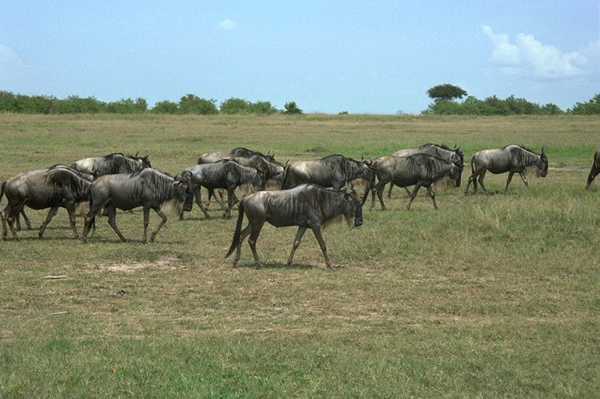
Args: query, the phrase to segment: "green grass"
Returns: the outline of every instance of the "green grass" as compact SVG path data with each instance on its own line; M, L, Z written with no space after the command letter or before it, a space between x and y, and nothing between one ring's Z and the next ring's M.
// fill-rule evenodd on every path
M547 179L530 178L529 191L515 178L508 194L464 196L460 190L438 190L439 211L435 211L425 194L416 199L410 212L405 211L406 199L403 190L396 189L387 211L365 209L365 225L354 231L336 223L323 233L337 272L326 271L315 239L307 233L291 268L284 265L296 230L265 227L257 246L266 266L255 269L249 247L243 246L241 267L233 268L223 257L229 245L236 219L222 220L217 209L210 211L216 217L205 221L196 208L187 221L170 220L153 244L141 245L142 212L119 213L118 222L129 243L121 244L102 217L95 235L87 245L71 239L65 212L61 211L40 242L35 231L21 232L22 241L0 243L0 397L539 397L595 397L600 390L600 268L598 192L582 190L599 139L600 119L588 117L433 118L311 115L300 117L217 116L213 117L135 115L61 116L0 115L0 179L4 179L22 171L114 151L149 152L154 166L175 173L194 163L200 153L243 145L277 153L278 159L309 159L338 151L358 158L379 156L429 141L463 145L467 159L477 150L516 142L537 148L546 144L551 169ZM502 190L506 176L488 176L488 189ZM45 213L29 211L37 227ZM60 279L46 279L48 275L65 275Z

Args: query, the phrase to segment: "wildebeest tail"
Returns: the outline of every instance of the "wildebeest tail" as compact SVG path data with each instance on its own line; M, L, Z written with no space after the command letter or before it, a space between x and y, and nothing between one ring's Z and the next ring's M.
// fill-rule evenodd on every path
M0 185L0 201L1 201L4 194L5 187L6 183L6 181L3 181Z
M225 257L227 259L240 244L241 232L241 227L243 222L244 212L244 201L242 200L239 205L239 210L237 223L233 238L232 243Z

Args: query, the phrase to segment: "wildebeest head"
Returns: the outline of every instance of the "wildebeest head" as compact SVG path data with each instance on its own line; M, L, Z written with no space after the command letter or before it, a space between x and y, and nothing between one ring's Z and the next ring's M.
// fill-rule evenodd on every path
M459 165L456 164L452 162L450 165L449 173L448 174L449 178L455 182L455 187L460 187L461 183L461 179L463 168Z
M548 170L548 159L545 153L545 149L546 148L542 147L541 154L539 160L536 164L537 170L536 168L536 173L537 177L546 177Z
M353 190L350 192L344 192L344 196L342 205L343 209L343 214L349 226L352 226L352 219L354 219L354 227L360 227L363 223L362 204L355 191Z
M173 198L175 201L177 210L177 214L181 213L181 209L186 199L189 189L191 185L191 179L192 175L190 171L184 171L179 175L174 178L173 184Z
M147 168L152 168L151 161L150 163L149 155L143 156L139 156L139 152L135 152L137 153L134 155L129 155L127 156L141 163L142 169Z

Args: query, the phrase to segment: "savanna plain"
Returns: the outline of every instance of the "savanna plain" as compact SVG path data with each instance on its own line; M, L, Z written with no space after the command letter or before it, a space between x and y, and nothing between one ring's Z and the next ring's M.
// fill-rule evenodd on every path
M241 266L234 268L224 259L237 218L224 220L216 204L210 207L211 219L205 220L198 208L181 223L174 215L152 244L142 245L142 212L118 213L119 226L130 242L121 244L102 216L97 231L87 244L72 239L65 210L61 210L40 241L36 231L21 231L21 241L0 241L0 397L472 397L597 397L600 389L600 191L583 189L594 151L600 142L600 118L575 116L478 118L457 117L333 116L308 115L295 117L110 115L52 116L2 114L0 118L0 179L7 179L20 172L112 152L149 153L154 167L175 174L194 164L201 153L243 146L275 153L277 160L315 159L335 152L358 158L372 158L428 142L462 146L467 164L474 151L517 143L539 149L544 143L551 167L545 179L529 174L529 190L515 177L507 194L502 193L506 176L487 176L487 186L494 194L463 195L470 168L466 166L461 189L437 187L438 212L423 192L407 212L405 191L396 188L385 212L365 204L363 227L350 230L343 224L331 224L323 233L336 271L327 271L314 236L307 234L290 268L285 264L296 230L265 227L257 244L265 265L255 268L248 245L243 245ZM35 228L40 225L46 212L28 211ZM152 214L151 228L159 219Z

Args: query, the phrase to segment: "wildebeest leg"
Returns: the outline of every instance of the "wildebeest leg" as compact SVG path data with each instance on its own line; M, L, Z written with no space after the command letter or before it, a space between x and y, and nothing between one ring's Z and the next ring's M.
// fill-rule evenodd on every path
M150 208L146 207L143 207L143 221L144 225L143 242L146 243L147 243L147 232L149 224Z
M52 207L48 212L47 216L45 220L41 226L39 231L38 236L40 239L42 238L46 228L58 211L58 207Z
M388 191L388 199L392 198L391 197L393 186L394 186L393 183L390 183L390 185Z
M320 226L315 226L311 228L319 244L325 259L326 264L328 268L333 269L327 253L326 245L322 236Z
M411 205L415 198L421 186L420 182L415 185L415 188L412 193L411 193L409 202L407 206L407 210L410 210Z
M156 213L161 217L161 221L158 226L156 230L152 233L150 240L153 243L158 233L164 224L166 224L167 220L168 220L166 216L160 209L161 208L153 208Z
M506 193L508 189L510 183L514 174L514 172L509 172L509 173L506 184L504 192Z
M236 249L236 254L233 263L233 267L237 266L241 256L241 248L242 244L245 239L250 233L250 229L251 227L249 223L241 232L240 235L240 239L239 244Z
M428 187L427 185L427 190L431 198L435 209L437 210L438 208L435 198L435 194L430 184Z
M227 197L228 205L226 210L223 216L223 218L230 218L231 216L231 209L233 208L234 202L234 196L235 198L234 192L235 188L229 187L231 188L227 188Z
M252 251L255 262L259 265L261 264L258 254L256 250L256 242L259 236L261 230L264 224L263 220L256 222L258 221L251 222L251 227L250 236L248 239L249 245Z
M383 193L385 186L386 183L384 181L380 181L377 185L376 189L378 198L380 202L383 211L384 210L386 209L385 206L383 199Z
M294 255L301 242L303 236L306 230L306 227L300 226L297 231L297 233L293 243L293 246L290 254L288 260L287 264L290 265L292 264Z
M524 173L523 172L519 172L519 174L525 186L528 188L528 182L526 177Z
M205 217L205 218L209 219L211 217L210 216L207 211L207 210L202 203L201 198L201 189L199 186L195 194L196 199L196 203L203 213Z
M479 184L484 192L487 193L489 193L485 186L484 185L484 180L486 172L485 171L479 175L479 179L478 180Z
M5 240L7 235L7 228L5 219L4 215L1 210L0 213L0 219L2 230L2 240Z
M465 195L469 193L469 189L472 183L475 181L474 176L475 175L471 175L468 179L468 182L464 194L465 192ZM476 186L475 184L474 190L476 190Z
M18 215L24 207L24 201L15 205L7 205L5 209L6 218L8 223L8 225L14 240L19 240L15 228L15 220Z
M110 225L114 231L119 237L122 242L126 242L125 238L121 233L117 226L116 221L116 209L111 205L106 207L105 208L105 212L107 212L109 226Z
M599 170L595 170L593 166L588 176L586 184L586 191L590 187L593 181L597 175L600 171L600 168Z
M67 207L66 208L69 218L70 225L72 229L74 238L77 239L79 237L76 226L76 204L75 206L74 204Z
M20 215L22 215L28 230L31 230L32 228L32 226L30 220L26 214L23 208L20 213ZM20 226L19 227L20 229Z

